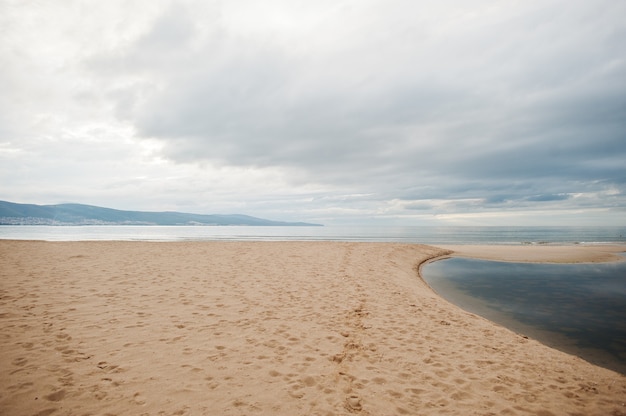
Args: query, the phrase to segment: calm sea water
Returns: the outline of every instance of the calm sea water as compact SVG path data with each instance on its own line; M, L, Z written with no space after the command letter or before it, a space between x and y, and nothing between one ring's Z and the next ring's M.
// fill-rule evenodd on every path
M531 264L498 262L456 258L429 263L422 270L423 278L443 297L471 312L478 314L520 333L528 335L549 345L577 355L591 362L626 374L626 262L591 264Z
M194 226L0 226L0 239L24 239L58 241L109 240L168 241L256 240L263 241L288 241L292 240L315 241L354 241L377 242L398 242L432 244L492 244L597 243L626 243L626 227L463 227L339 226L310 227Z

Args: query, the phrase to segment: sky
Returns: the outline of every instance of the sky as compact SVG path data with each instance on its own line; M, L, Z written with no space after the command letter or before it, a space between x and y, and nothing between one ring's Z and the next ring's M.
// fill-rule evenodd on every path
M626 225L626 2L619 0L450 0L430 1L414 0L302 1L298 0L158 1L0 0L0 199L22 203L49 204L75 202L120 209L251 215L268 219L306 221L327 224L428 225Z

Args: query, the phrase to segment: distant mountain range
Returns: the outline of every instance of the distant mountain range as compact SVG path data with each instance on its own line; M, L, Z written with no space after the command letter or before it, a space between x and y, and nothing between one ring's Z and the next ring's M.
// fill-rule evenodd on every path
M0 200L0 225L194 225L217 226L243 225L252 226L319 226L321 225L302 222L288 222L268 220L245 215L206 215L175 212L157 212L127 211L80 204L39 205L14 203Z

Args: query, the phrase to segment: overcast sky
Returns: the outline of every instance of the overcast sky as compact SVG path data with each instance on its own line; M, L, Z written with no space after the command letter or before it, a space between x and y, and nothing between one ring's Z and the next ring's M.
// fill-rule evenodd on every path
M72 1L0 0L0 200L44 204L78 202L121 209L207 213L239 213L280 220L303 220L327 224L486 225L626 225L626 2L619 0L536 0L512 1L448 0L376 0Z

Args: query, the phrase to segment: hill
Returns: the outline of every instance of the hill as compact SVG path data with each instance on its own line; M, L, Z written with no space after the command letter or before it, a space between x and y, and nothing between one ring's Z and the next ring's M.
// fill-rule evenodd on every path
M5 201L0 201L0 225L205 225L224 226L237 225L260 226L319 226L321 225L302 222L291 222L275 221L237 214L227 215L207 215L176 212L160 212L128 211L81 204L68 204L46 205L22 204Z

